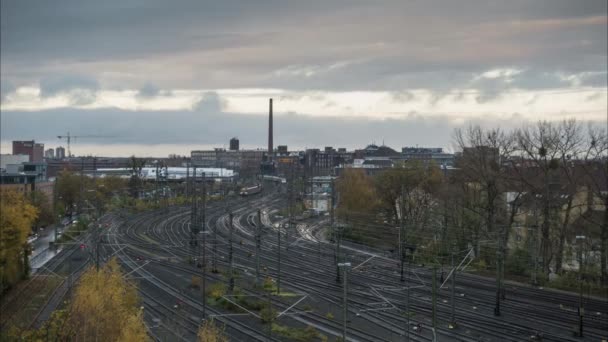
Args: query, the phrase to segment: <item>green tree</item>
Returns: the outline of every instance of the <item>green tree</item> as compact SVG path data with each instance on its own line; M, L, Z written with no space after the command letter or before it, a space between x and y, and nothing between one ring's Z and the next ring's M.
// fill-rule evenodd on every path
M72 213L75 206L80 201L81 191L81 177L69 171L65 170L60 172L56 180L57 184L56 186L57 196L57 206L64 210L59 210L64 212L67 214Z
M131 173L132 173L131 177L128 183L130 193L132 198L137 198L142 187L142 170L146 163L145 159L138 158L133 155L130 160Z
M0 193L0 294L13 285L22 278L27 277L29 270L29 264L27 258L29 250L27 240L28 234L30 234L32 225L37 218L38 210L26 200L22 194L12 190L2 190Z
M34 224L37 227L43 226L47 226L55 222L55 216L48 197L46 194L38 190L31 193L31 202L34 207L38 210L39 214Z

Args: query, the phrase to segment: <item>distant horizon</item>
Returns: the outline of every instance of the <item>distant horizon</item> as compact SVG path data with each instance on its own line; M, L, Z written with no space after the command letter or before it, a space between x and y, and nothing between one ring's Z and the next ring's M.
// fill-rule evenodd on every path
M133 156L144 158L167 158L171 155L185 156L190 158L190 152L197 150L212 150L216 148L222 148L229 149L228 143L221 146L212 144L202 145L167 144L149 145L125 145L111 144L107 145L95 144L80 144L77 146L72 146L72 154L76 157L84 157L88 156L126 158ZM350 152L358 149L362 149L372 144L382 147L382 143L372 141L360 146L342 146L332 145L297 147L292 147L288 145L288 152L303 151L316 148L322 150L326 147L330 146L336 149L341 148L345 148ZM383 146L387 146L400 153L403 147L437 148L442 148L444 152L449 153L455 152L440 146L405 145L396 147L391 145L386 144ZM186 153L176 152L169 152L164 155L146 155L147 152L141 152L148 150L177 151L179 148L188 150ZM0 149L2 154L12 154L12 149L11 141L2 141ZM65 147L67 156L67 146L64 144L51 145L35 139L14 139L17 140L34 140L38 143L44 143L44 149ZM244 145L240 145L240 150L261 150L266 151L268 148ZM117 146L119 150L126 152L112 153L111 151L116 150ZM279 145L285 145L283 144L275 145L275 152ZM81 151L96 151L94 152L83 152ZM129 149L134 152L127 152ZM189 146L193 148L187 149Z

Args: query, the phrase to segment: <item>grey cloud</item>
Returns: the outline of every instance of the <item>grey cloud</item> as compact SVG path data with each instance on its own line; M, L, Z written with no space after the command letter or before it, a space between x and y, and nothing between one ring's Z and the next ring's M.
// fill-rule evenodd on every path
M42 79L39 84L41 97L47 97L57 95L57 94L70 91L74 89L88 90L94 92L99 89L99 82L95 79L91 77L80 75L55 75Z
M598 87L608 87L608 72L604 71L602 72L598 72L588 73L581 75L581 84L585 86Z
M527 70L514 76L510 87L531 90L546 89L551 89L571 86L573 82L561 78L560 75L554 72Z
M11 70L4 75L18 85L26 78L40 77L54 68L67 73L74 68L102 79L109 68L129 69L130 75L113 81L138 87L154 72L156 85L162 89L182 88L277 87L288 89L349 90L407 89L427 88L442 94L467 83L475 73L507 65L525 69L572 73L606 69L606 24L600 20L587 20L606 16L606 0L593 0L574 3L568 0L508 1L426 1L422 2L384 1L381 6L365 0L341 1L291 1L267 0L253 2L231 1L199 1L153 2L141 0L83 2L74 0L40 1L33 5L29 1L2 0L1 45L3 70ZM309 78L298 75L274 75L277 70L286 70L295 65L316 71ZM356 63L339 64L356 58Z
M207 92L202 95L200 100L194 105L194 111L209 114L218 114L222 112L223 108L227 106L227 101L219 96L216 92Z
M503 75L493 78L479 77L474 79L470 84L471 87L480 91L480 95L476 97L477 103L483 103L494 100L500 97L503 92L513 89L534 90L540 90L566 88L572 86L572 81L562 78L560 73L534 70L524 70L514 75Z
M54 75L42 79L39 84L41 97L50 97L60 94L64 94L68 96L71 105L85 105L93 103L96 98L96 93L100 87L99 82L95 79L89 76L68 74L69 75Z
M14 92L16 89L16 88L11 82L3 80L0 80L0 100L4 100L7 94Z
M149 98L154 97L160 94L160 89L154 85L150 83L146 83L143 87L139 89L137 96L141 98Z
M395 92L391 94L392 98L396 101L399 102L403 102L403 103L411 101L415 99L415 95L412 93L408 91L402 91L400 92Z
M153 111L131 112L110 109L85 111L69 109L34 112L3 112L1 119L1 135L3 140L20 139L24 137L34 137L42 142L57 143L56 134L67 131L81 134L110 135L113 139L87 139L88 144L180 144L187 145L198 144L223 146L231 136L238 136L243 145L264 147L266 143L267 116L206 111ZM516 114L503 120L477 118L456 123L451 116L429 116L419 112L404 113L402 118L381 120L350 117L316 117L295 113L284 113L276 112L274 126L276 144L284 144L298 148L331 146L353 148L361 147L372 141L385 141L387 145L397 148L410 145L450 147L452 143L450 138L454 128L465 126L472 122L488 127L516 128L527 122L525 118ZM182 154L188 151L175 151Z

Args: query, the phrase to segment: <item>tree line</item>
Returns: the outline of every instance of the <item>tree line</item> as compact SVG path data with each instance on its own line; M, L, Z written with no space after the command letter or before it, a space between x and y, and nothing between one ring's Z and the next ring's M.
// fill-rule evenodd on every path
M472 249L478 262L493 267L507 264L514 273L533 275L538 282L544 280L551 274L563 274L578 267L576 252L583 251L582 260L588 280L607 284L608 232L608 141L605 129L591 125L586 126L573 119L560 122L543 121L510 131L474 126L455 130L453 138L456 148L454 167L446 167L422 160L399 162L375 176L369 176L361 169L346 169L337 182L337 216L347 227L343 232L352 239L397 251L398 244L406 244L420 256L425 255L442 263L447 260L452 252Z

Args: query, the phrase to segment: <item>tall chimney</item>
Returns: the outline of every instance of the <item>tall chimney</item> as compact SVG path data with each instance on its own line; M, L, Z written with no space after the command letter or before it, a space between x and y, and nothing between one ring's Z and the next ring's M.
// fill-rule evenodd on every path
M271 158L273 151L273 100L271 97L269 100L269 116L268 137L268 154L269 158Z

